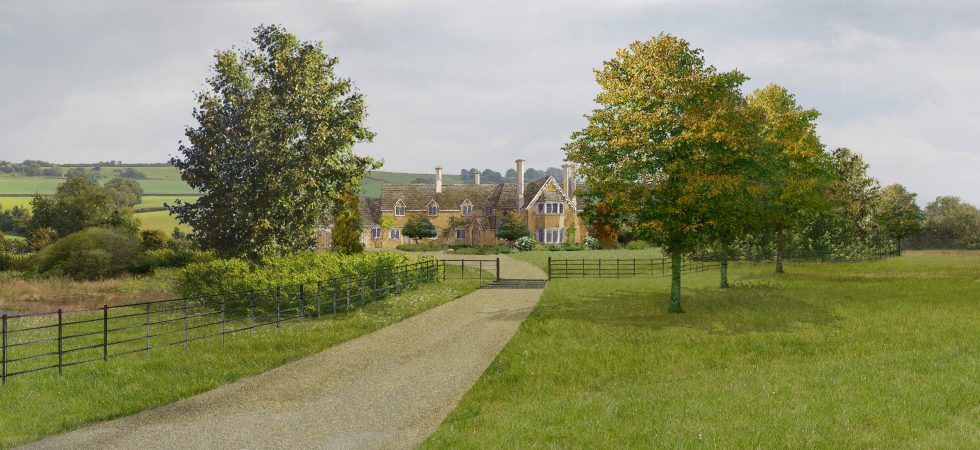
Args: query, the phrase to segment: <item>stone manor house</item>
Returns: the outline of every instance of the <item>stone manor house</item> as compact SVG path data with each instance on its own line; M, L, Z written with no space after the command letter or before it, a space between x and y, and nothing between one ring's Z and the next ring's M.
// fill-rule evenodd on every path
M586 226L579 216L580 211L575 198L576 184L573 165L563 164L561 182L549 176L525 183L524 159L518 159L516 163L517 183L480 184L480 173L475 174L474 184L442 184L442 166L435 167L435 184L382 184L380 198L360 198L360 215L363 227L362 242L368 247L389 248L412 241L400 232L410 216L417 214L425 215L436 228L437 236L429 241L475 245L489 245L498 243L496 232L499 220L504 216L515 215L527 225L532 235L541 243L558 244L569 241L569 228L573 229L571 242L581 242L587 234ZM327 223L318 233L318 247L329 247L332 224ZM381 217L390 217L391 226L382 230Z

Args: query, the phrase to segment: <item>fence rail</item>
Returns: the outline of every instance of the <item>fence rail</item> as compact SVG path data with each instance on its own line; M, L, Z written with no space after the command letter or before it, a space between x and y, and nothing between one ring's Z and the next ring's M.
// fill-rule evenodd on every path
M500 258L493 259L495 260L473 259L448 259L438 260L442 279L443 281L452 280L476 280L489 283L500 280Z
M618 278L644 276L655 278L671 276L671 262L668 258L624 259L555 259L548 257L548 279L582 278ZM698 272L718 267L720 263L716 261L682 260L681 272Z
M267 326L279 326L285 322L347 311L424 284L439 281L440 267L445 274L446 264L437 260L425 260L419 262L397 266L389 270L350 274L313 283L279 286L267 289L110 306L106 305L101 308L50 313L0 316L0 379L4 385L9 377L47 370L57 370L59 375L68 367L176 345L187 346L190 342L217 337L223 342L226 334L250 331ZM474 274L466 267L473 267L474 261L459 260L465 276L483 280L483 271ZM481 261L476 267L481 269L490 263Z

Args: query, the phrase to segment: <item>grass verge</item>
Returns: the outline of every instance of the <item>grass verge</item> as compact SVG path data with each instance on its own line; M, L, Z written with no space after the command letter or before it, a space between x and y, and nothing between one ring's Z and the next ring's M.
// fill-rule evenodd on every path
M666 314L669 279L569 280L550 281L540 303L510 342L424 447L433 448L687 448L973 448L980 439L980 296L980 252L910 252L904 257L871 263L787 264L786 276L775 276L771 265L733 266L731 290L717 290L717 272L684 275L685 314Z
M254 335L243 333L227 335L223 346L217 338L191 343L187 352L178 346L115 359L105 363L96 363L67 368L63 378L51 371L11 378L0 390L0 448L9 448L91 423L131 414L153 407L173 402L273 368L384 327L457 298L476 289L477 282L451 282L431 284L391 298L373 303L354 311L322 319L288 323L279 328L259 328Z

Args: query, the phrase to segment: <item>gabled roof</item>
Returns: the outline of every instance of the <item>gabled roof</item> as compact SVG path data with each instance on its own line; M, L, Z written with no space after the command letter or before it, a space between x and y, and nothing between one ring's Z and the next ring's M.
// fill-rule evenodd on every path
M441 193L435 193L435 184L398 184L382 183L381 195L378 200L382 211L392 211L396 202L400 200L405 204L407 210L423 211L427 209L430 202L435 201L441 209L453 210L459 208L465 200L469 200L475 208L514 209L517 205L518 191L516 183L482 184L478 185L468 184L455 184L443 185ZM549 181L557 182L551 176L546 176L525 184L525 198L522 208L526 208Z

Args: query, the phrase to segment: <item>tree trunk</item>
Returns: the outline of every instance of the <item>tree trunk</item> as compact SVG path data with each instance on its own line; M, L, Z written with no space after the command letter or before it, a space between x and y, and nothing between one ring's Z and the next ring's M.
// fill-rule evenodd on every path
M669 311L671 313L682 313L684 312L681 306L680 292L681 286L681 254L678 250L671 253L672 269L671 292Z
M897 244L897 256L901 256L902 248L902 240L900 237L897 241L896 246Z
M728 253L728 245L723 245L721 254L720 277L720 288L729 288L728 279L728 260L729 262Z
M777 230L776 255L776 273L780 274L784 273L783 266L783 256L784 244L783 229L781 228Z

